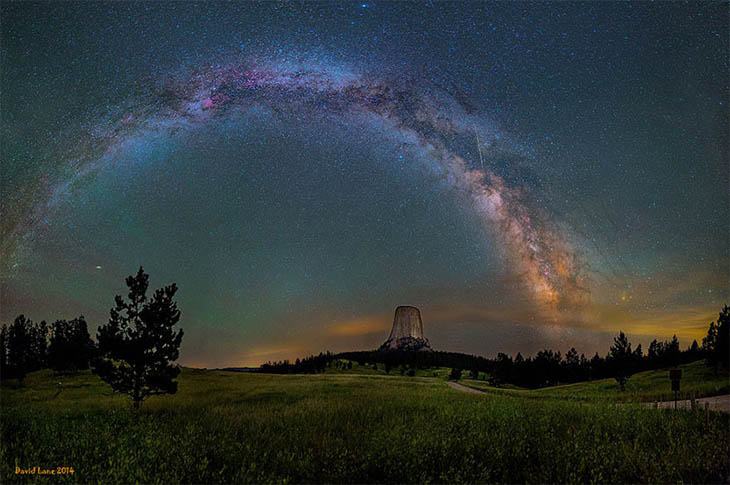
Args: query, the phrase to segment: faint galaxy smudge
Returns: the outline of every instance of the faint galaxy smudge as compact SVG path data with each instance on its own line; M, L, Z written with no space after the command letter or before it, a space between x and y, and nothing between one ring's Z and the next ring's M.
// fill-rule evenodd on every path
M480 138L489 141L497 136L496 131L466 103L437 86L425 85L409 75L379 77L369 74L360 74L329 66L292 66L281 63L247 59L239 62L205 68L180 76L172 76L150 90L150 94L119 107L71 136L74 147L63 154L58 174L47 177L37 183L33 199L38 201L34 207L22 207L11 214L10 231L4 231L3 266L11 265L13 252L33 236L36 226L50 214L60 198L65 197L74 183L97 172L115 154L143 141L148 134L166 135L216 121L243 118L252 107L264 107L286 123L289 118L344 118L376 123L389 127L396 136L416 141L448 182L468 193L486 228L497 235L510 266L548 318L557 321L563 310L580 308L588 296L587 282L579 253L571 240L531 198L525 186L508 180L494 170L490 152L476 158L465 153L465 148Z

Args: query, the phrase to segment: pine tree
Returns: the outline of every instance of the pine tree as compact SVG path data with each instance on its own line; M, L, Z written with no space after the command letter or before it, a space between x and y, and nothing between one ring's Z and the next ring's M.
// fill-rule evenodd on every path
M615 378L619 384L621 391L624 391L626 382L633 373L633 363L631 345L626 335L621 331L618 336L614 338L614 345L610 348L609 359L609 364Z
M95 350L95 345L89 334L87 324L83 316L70 321L58 320L51 325L51 335L48 353L48 364L55 372L64 372L88 369Z
M696 339L694 339L689 349L689 353L690 352L694 355L699 353L700 349Z
M6 345L6 363L8 374L18 378L21 384L27 373L39 370L47 366L48 334L48 327L45 321L35 323L21 314L14 321L7 330L5 345Z
M730 363L730 306L725 305L718 318L718 327L716 344L716 360L721 364L727 368Z
M580 358L575 348L571 347L571 349L567 352L564 360L562 366L564 368L562 377L569 382L577 382L580 378L579 371L580 373Z
M639 343L632 353L633 360L632 364L634 369L637 370L641 369L644 361L644 356L642 347Z
M172 328L180 320L180 313L173 299L178 287L174 284L156 290L151 298L146 297L149 276L140 268L136 276L129 276L125 281L129 288L128 297L129 302L125 302L121 296L115 296L115 307L110 310L110 321L98 329L97 337L99 348L99 357L93 371L111 385L114 390L128 395L132 398L135 409L139 408L144 399L151 395L170 393L174 394L177 390L177 383L175 379L181 370L171 363L178 358L183 333L182 329L176 331Z
M717 323L711 321L707 335L703 340L703 349L707 356L707 360L715 367L715 373L717 373L719 365L727 367L730 365L730 326L730 307L725 305L719 315Z
M29 320L28 330L30 346L28 360L28 371L30 372L46 368L48 364L48 326L45 320L35 324Z
M665 353L668 365L674 366L679 365L681 356L681 351L680 347L679 342L676 335L674 335L671 341L666 345L665 349Z
M605 373L605 360L596 352L592 358L590 362L589 379L599 379L604 377Z

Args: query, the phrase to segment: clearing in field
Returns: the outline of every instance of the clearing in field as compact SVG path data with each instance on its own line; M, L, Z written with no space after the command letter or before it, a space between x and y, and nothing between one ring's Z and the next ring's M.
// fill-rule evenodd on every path
M125 397L115 395L90 372L61 378L46 370L29 375L24 388L3 387L2 442L0 461L2 483L42 481L44 477L20 477L13 472L15 466L73 466L76 474L56 477L55 482L153 483L290 482L372 482L479 482L596 482L723 483L728 479L729 417L724 413L711 412L707 423L705 414L687 411L655 410L632 404L617 406L592 394L588 383L581 399L567 400L558 397L569 386L551 389L550 399L535 399L549 391L498 391L482 397L450 389L443 379L371 375L272 375L183 369L177 395L149 398L138 415Z

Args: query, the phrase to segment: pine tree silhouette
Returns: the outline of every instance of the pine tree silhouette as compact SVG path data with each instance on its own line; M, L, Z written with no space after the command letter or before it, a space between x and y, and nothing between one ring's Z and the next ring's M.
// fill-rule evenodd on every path
M96 346L90 337L85 317L81 316L70 321L58 320L51 325L51 336L48 351L48 364L55 372L67 372L88 369L91 361L96 350Z
M621 391L625 391L625 385L630 376L634 373L631 345L626 335L621 330L619 335L614 338L614 344L610 349L609 358L609 362L612 366L613 373L616 380L619 383Z
M115 297L115 307L110 310L111 317L108 323L98 329L97 338L99 349L99 356L94 367L94 372L111 385L115 391L129 395L133 401L135 409L139 409L142 402L151 395L176 393L178 384L175 380L181 370L173 363L178 357L183 331L173 329L180 319L180 312L173 298L178 287L174 284L156 290L151 298L146 297L149 277L141 266L136 276L130 276L125 280L129 290L127 303L120 295Z

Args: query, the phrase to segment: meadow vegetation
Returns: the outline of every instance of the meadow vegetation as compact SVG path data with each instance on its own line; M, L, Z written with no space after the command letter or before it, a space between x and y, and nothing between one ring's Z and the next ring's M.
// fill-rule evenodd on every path
M625 390L621 391L618 382L611 378L529 390L510 387L494 387L483 381L464 378L460 383L491 394L532 399L547 399L614 402L642 402L669 401L674 399L668 369L658 369L635 374L627 381ZM681 399L697 398L730 393L730 378L726 370L721 369L717 372L703 360L679 366L682 370L681 389L677 396Z
M448 367L442 367L414 368L403 365L390 368L381 363L362 363L352 360L339 358L332 361L324 370L324 374L337 375L350 375L354 374L363 375L397 376L416 377L433 377L443 379L447 379L452 369Z
M89 371L60 377L47 370L28 374L23 388L7 381L2 388L2 415L0 419L0 483L48 482L48 477L15 475L15 467L74 466L75 474L53 477L52 482L155 483L192 482L198 483L383 482L532 482L603 483L648 482L725 483L729 477L730 420L727 414L711 412L709 427L702 412L647 409L633 404L618 406L593 397L599 391L563 391L584 393L585 400L534 399L499 388L499 393L480 397L448 388L443 378L391 375L350 375L335 372L312 375L275 375L182 369L177 395L151 396L136 413L128 397L116 394Z

